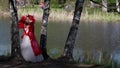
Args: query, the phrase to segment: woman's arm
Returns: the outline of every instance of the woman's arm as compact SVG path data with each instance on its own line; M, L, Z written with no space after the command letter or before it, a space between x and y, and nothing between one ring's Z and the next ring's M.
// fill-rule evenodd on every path
M24 23L26 19L26 17L24 16L22 16L18 23L18 27L20 28L24 28Z

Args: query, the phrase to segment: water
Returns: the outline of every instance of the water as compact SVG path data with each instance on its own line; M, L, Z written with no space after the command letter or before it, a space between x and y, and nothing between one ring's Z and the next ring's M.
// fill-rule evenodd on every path
M78 34L76 39L75 46L73 54L75 56L73 56L76 61L80 61L80 62L84 61L84 58L85 54L89 55L89 58L91 58L99 62L102 60L100 60L101 54L103 55L105 55L101 58L108 57L117 62L120 63L120 31L120 23L98 23L90 22L85 23L81 22L79 27ZM67 23L49 23L48 26L48 36L47 47L47 51L50 56L50 57L55 58L59 57L62 54L63 50L66 40L69 30L71 24ZM2 21L1 19L0 24L0 38L3 40L0 40L0 55L4 54L8 52L10 52L11 46L10 48L11 43L10 36L10 25L9 21ZM39 43L39 39L40 35L39 36L40 30L40 23L36 23L35 26L35 31L36 37Z
M47 35L48 33L48 37L47 41L48 39L47 44L47 49L48 53L52 58L56 58L60 56L62 54L65 43L68 33L70 25L71 24L57 23L49 23L48 26L47 30L48 29ZM40 29L40 24L38 25L39 24L35 24L36 29L35 27L36 32L35 30L35 32L38 40L39 40L39 35L40 31L39 33ZM57 53L55 52L51 52L53 51L57 51ZM53 54L54 53L56 54Z
M108 60L118 60L115 62L119 62L120 64L120 58L119 60L120 56L120 30L119 32L120 28L120 23L103 23L99 22L99 23L88 22L86 23L80 23L79 31L78 32L77 39L75 44L75 48L80 48L78 49L83 51L83 54L82 55L86 54L85 53L89 55L88 57L92 58L94 61L94 59L100 62L103 60L107 59Z
M11 52L11 43L10 30L10 22L9 21L1 20L0 21L0 40L1 38L0 43L0 55L9 55Z

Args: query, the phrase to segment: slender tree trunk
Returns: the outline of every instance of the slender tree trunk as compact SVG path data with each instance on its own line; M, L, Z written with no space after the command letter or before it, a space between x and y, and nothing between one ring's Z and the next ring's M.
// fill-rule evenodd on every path
M93 0L90 0L90 7L95 8L93 7L97 7L101 5L100 3Z
M120 4L119 0L116 0L116 8L118 13L120 13Z
M68 58L73 60L73 50L76 38L78 30L80 17L81 15L83 6L84 0L76 0L76 2L74 14L72 25L70 29L70 31L68 35L68 37L65 44L64 51L62 56L64 56Z
M102 0L102 6L103 4L102 9L102 10L106 12L108 11L107 0Z
M94 8L95 6L93 2L93 1L90 0L90 7Z
M50 8L50 0L44 0L45 6L43 16L42 24L41 29L40 42L41 47L43 52L44 59L46 59L50 56L47 55L46 43L47 45L47 30L48 20Z
M99 50L99 60L98 58L99 65L102 61L102 59L103 55L102 50Z
M11 43L12 47L12 51L11 52L12 58L17 58L19 60L23 60L23 59L20 52L20 42L19 33L18 24L18 20L17 9L16 0L9 0L10 9L11 15L11 21L12 19L11 28L11 37L12 45Z

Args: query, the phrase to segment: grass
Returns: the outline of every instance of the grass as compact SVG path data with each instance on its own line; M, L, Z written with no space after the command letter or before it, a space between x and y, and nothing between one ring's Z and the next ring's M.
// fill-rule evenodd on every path
M81 20L84 21L89 22L87 21L99 22L97 21L106 22L119 22L120 21L119 17L120 15L119 14L115 12L111 12L107 13L108 12L101 12L103 11L99 8L92 8L84 7L81 17ZM69 12L68 12L63 9L54 9L54 8L50 10L50 13L49 20L55 22L59 21L62 22L72 22L73 17L74 13L74 11L73 10ZM37 8L33 9L28 8L26 9L20 9L18 13L19 15L19 17L26 14L31 14L35 16L36 20L40 20L41 22L42 18L43 12L41 9Z
M109 57L107 58L107 55L106 55L107 53L103 52L105 55L102 56L102 59L101 59L102 61L100 62L98 60L95 60L96 59L90 56L88 53L85 57L86 57L85 60L83 62L76 62L81 64L85 64L85 65L87 64L88 66L89 64L93 64L93 65L99 65L99 66L102 66L101 68L119 68L119 64L116 62L115 61L111 61ZM106 56L105 56L106 55Z
M93 21L98 22L96 21L107 22L119 22L120 19L119 18L120 15L119 14L115 12L111 12L107 13L108 12L101 12L103 11L99 8L94 9L92 8L84 8L83 13L84 14L80 17L84 20Z
M120 15L114 12L107 13L103 12L102 11L101 9L97 8L94 9L89 7L84 7L83 14L82 12L81 20L88 21L94 21L98 22L96 21L107 22L119 22L119 17ZM51 8L49 20L54 21L62 21L60 22L65 21L65 22L69 21L72 22L73 14L74 11L68 12L61 8L59 8L59 5L57 1L56 0L52 0L54 1L51 1ZM30 8L31 7L27 7L24 9L20 9L18 12L20 18L22 15L29 14L35 15L36 19L39 20L43 20L41 19L43 14L42 15L42 10L40 10L38 5L34 5L34 9ZM8 1L5 1L5 3L6 4L2 4L4 1L5 0L1 0L0 3L1 1L0 8L1 9L0 13L2 17L10 17L10 13L8 12L4 12L7 11L9 11L9 8L7 7L8 5ZM65 5L70 4L73 6L76 6L74 5L75 1L73 0L69 0L71 1L67 1ZM107 0L109 4L110 3L114 3L116 1L114 0ZM101 2L101 0L100 0L96 0L94 1ZM88 1L90 0L86 1L87 6L89 2ZM4 8L5 11L3 11Z
M99 22L97 21L106 22L119 22L120 19L119 18L120 15L119 14L115 12L111 12L107 13L106 12L102 12L102 10L99 6L99 8L91 8L87 6L84 6L83 11L81 16L81 20L84 21L88 22L89 21ZM53 4L52 4L51 8L50 13L49 20L55 22L59 21L62 22L72 22L73 17L74 13L74 9L73 7L72 11L68 12L63 8L58 8L58 5L57 7L56 5L57 8L52 7L53 6L55 5ZM42 19L43 12L42 9L40 9L38 5L34 5L34 8L30 7L26 7L21 9L18 9L18 12L19 18L23 15L30 14L34 15L36 19L36 20L41 21ZM4 18L9 17L10 17L10 12L6 11L1 9L0 14L1 14L1 18L6 17ZM111 0L110 0L110 2L114 2ZM73 3L72 5L74 6ZM97 0L99 1L101 0Z

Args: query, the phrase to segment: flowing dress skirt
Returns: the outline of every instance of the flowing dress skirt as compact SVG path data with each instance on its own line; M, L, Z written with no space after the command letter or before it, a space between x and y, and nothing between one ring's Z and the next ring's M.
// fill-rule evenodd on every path
M43 54L38 54L40 55L35 56L31 43L29 36L25 35L24 36L20 47L21 49L21 53L23 57L25 60L25 61L32 62L39 62L43 60L44 59L42 55ZM34 42L35 44L35 41ZM37 42L37 41L36 40L36 42Z

